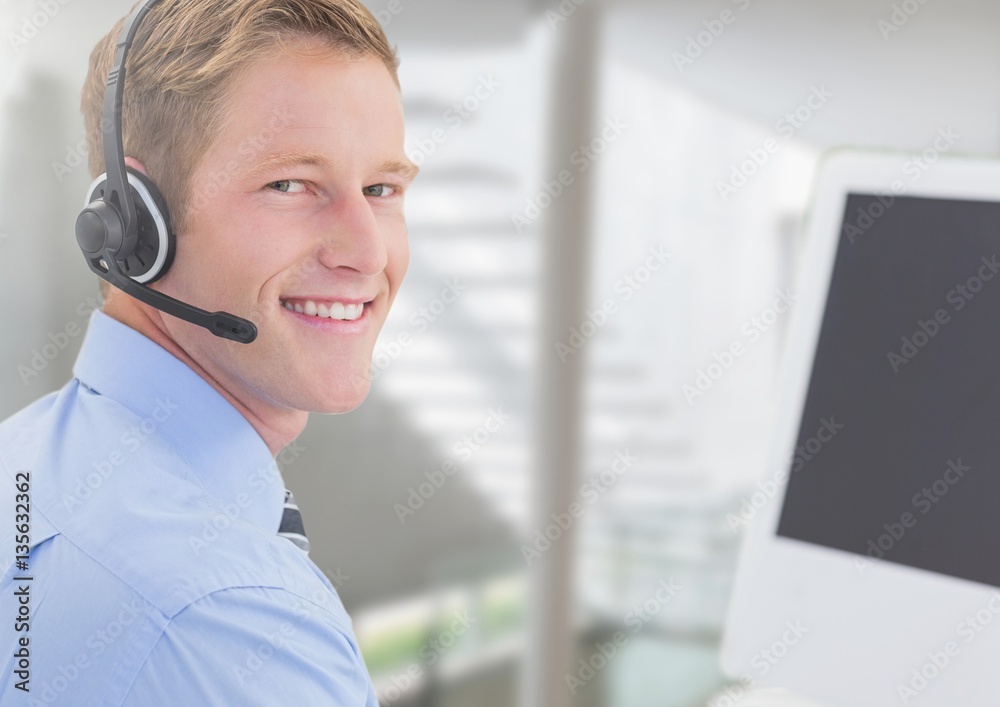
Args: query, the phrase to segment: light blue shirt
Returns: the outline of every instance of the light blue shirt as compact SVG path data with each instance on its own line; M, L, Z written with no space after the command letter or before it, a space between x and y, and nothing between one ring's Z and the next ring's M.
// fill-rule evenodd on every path
M35 402L0 425L0 705L172 707L378 706L348 615L331 583L301 549L277 533L283 509L284 483L266 444L242 415L187 365L139 333L98 311L94 313L74 370L75 377L64 388ZM19 517L18 483L30 501L29 551L25 568L17 568ZM30 693L16 688L28 674Z

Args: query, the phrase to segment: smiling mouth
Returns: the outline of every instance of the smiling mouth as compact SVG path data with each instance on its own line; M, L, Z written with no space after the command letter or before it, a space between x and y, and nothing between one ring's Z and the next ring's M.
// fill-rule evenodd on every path
M289 299L280 301L284 309L320 319L330 319L344 321L356 321L362 317L367 303L349 303L333 301L322 301Z

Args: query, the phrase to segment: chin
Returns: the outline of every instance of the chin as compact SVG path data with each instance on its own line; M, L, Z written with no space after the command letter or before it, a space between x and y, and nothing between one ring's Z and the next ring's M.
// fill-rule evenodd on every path
M309 411L318 414L340 414L350 412L356 409L367 399L371 386L370 380L365 379L352 386L339 385L328 391L319 398L312 400Z

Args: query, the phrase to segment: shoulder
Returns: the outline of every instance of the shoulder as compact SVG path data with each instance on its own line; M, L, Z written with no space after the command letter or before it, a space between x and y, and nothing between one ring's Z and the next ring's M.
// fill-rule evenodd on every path
M230 565L214 575L181 574L159 568L154 558L135 556L170 591L167 605L155 596L152 582L138 587L127 582L59 533L32 549L30 558L33 581L22 586L29 600L30 654L33 692L83 704L100 696L104 705L160 705L168 695L170 704L239 704L247 706L285 704L285 698L297 697L302 704L375 705L369 678L350 621L336 592L302 575L292 576L282 585L245 574ZM0 704L11 693L12 655L0 659ZM8 604L22 587L9 572L0 583L7 615L17 608ZM298 569L278 562L285 572ZM293 550L292 559L301 552L281 538Z
M8 466L15 466L30 460L47 430L57 424L60 416L52 412L64 406L66 392L70 386L68 385L62 389L43 396L0 422L0 461L5 461Z
M208 594L192 602L167 623L138 673L122 705L151 705L169 696L170 704L238 704L250 706L296 703L313 704L376 705L373 687L351 629L344 626L325 598L304 596L296 591L267 587L233 587Z
M46 491L87 476L88 472L97 470L102 460L124 445L135 424L136 416L132 411L91 391L77 379L73 379L60 389L37 400L0 423L0 461L10 470L45 470L45 483L36 489L39 502L47 502Z
M0 498L0 509L14 503L19 473L30 477L31 548L56 535L76 549L83 560L139 592L169 618L199 596L230 586L257 585L283 586L285 580L279 571L280 539L241 518L247 509L221 506L209 494L181 450L157 433L157 419L145 419L123 404L95 393L77 380L0 424ZM49 583L73 583L73 572L58 562L48 563L43 557L38 560ZM247 496L248 503L267 503L267 496ZM227 474L227 468L201 470L201 473Z

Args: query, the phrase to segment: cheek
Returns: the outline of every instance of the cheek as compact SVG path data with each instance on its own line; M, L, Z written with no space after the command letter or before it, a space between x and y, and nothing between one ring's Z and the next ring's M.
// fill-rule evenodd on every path
M405 225L397 225L393 229L387 239L387 250L388 260L386 269L390 284L394 289L398 287L407 272L410 256L408 237Z
M273 235L287 231L287 225L272 224L265 219L250 216L247 210L233 209L220 209L215 218L200 227L198 236L205 239L206 247L201 254L213 275L215 289L235 290L245 293L251 290L256 296L276 274L283 272L302 259L301 253L292 251L296 245L288 239L277 238ZM199 267L203 274L206 269Z

